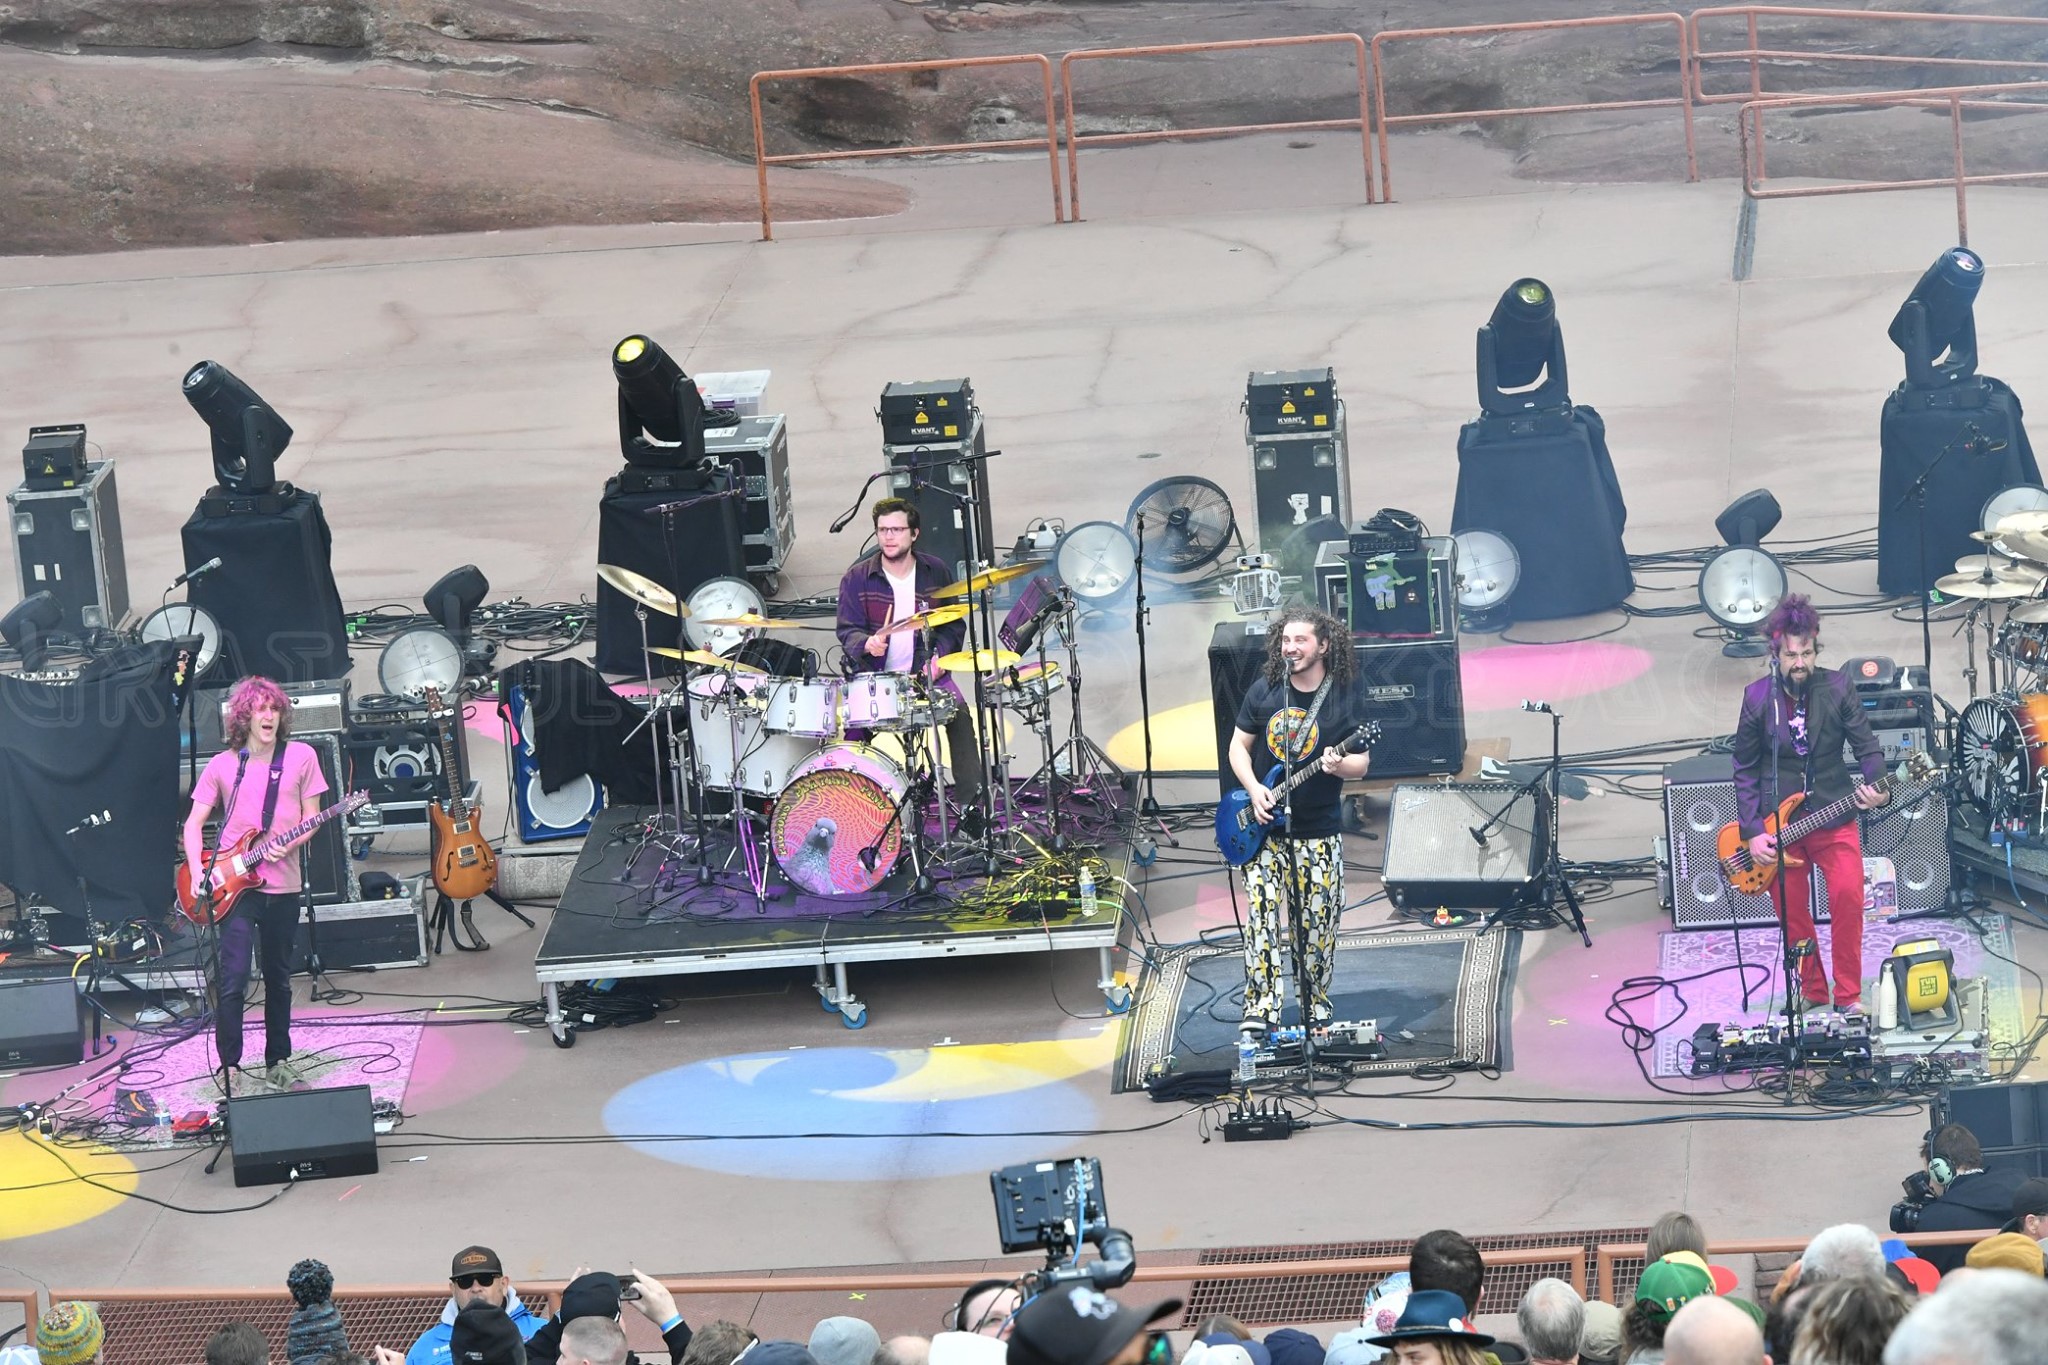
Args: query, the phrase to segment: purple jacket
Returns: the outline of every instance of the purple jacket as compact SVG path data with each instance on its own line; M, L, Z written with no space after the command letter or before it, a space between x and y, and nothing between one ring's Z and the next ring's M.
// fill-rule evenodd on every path
M1779 767L1779 799L1805 789L1812 805L1827 804L1851 794L1855 784L1843 756L1845 740L1860 766L1863 782L1874 783L1885 774L1881 749L1847 675L1836 670L1816 669L1808 689L1805 716L1809 757L1798 756L1793 727L1798 700L1788 691L1782 692L1773 736L1772 679L1768 674L1745 688L1734 744L1734 784L1740 829L1745 840L1762 832L1770 801L1771 743L1776 742Z
M875 630L888 620L894 607L894 594L878 551L854 563L841 578L837 612L837 632L849 673L880 671L887 657L874 658L864 648ZM913 551L915 565L915 599L919 611L933 606L932 594L952 581L949 569L938 557ZM930 653L920 637L913 646L913 670L920 668L934 654L952 653L963 647L964 622L958 622L932 630Z

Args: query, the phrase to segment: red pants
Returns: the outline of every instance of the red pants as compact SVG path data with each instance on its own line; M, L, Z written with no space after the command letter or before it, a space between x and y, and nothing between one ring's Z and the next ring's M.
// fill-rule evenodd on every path
M1858 824L1851 823L1815 832L1787 848L1787 853L1805 860L1798 865L1788 865L1782 875L1788 940L1795 944L1802 940L1815 941L1816 951L1800 959L1801 993L1810 1004L1829 1004L1829 985L1818 958L1816 933L1811 911L1812 868L1817 865L1826 875L1831 931L1833 1004L1844 1007L1859 1000L1861 988L1864 874Z

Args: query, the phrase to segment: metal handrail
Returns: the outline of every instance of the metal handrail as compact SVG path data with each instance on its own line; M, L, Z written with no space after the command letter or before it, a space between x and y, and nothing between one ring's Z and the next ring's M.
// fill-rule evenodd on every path
M773 240L768 179L769 165L896 157L926 154L1044 148L1049 160L1054 222L1065 222L1060 182L1052 66L1044 54L1017 54L765 71L755 73L749 84L763 240ZM1035 65L1041 70L1045 137L823 152L767 154L761 92L764 83L787 80L1006 66Z
M1691 95L1693 85L1689 29L1685 17L1675 11L1463 26L1384 31L1372 37L1373 107L1379 142L1381 195L1384 201L1392 202L1388 129L1394 125L1418 125L1490 119L1645 108L1675 107L1681 110L1684 127L1688 181L1698 180L1697 150ZM1384 46L1389 42L1573 29L1647 25L1671 25L1677 34L1681 92L1674 97L1493 109L1447 113L1388 115L1385 94Z
M1361 132L1367 204L1375 202L1371 160L1371 130L1368 120L1367 72L1368 60L1364 39L1354 32L1070 51L1061 58L1060 69L1068 169L1068 200L1073 221L1081 221L1077 147L1084 142L1100 145L1134 144L1153 141L1228 136L1244 133L1299 130L1356 128ZM1075 125L1072 68L1082 61L1180 55L1217 51L1258 49L1319 44L1344 44L1355 48L1358 82L1359 116L1351 119L1303 120L1241 125L1220 125L1135 132L1081 134Z
M1958 244L1968 245L1966 186L2048 182L2048 167L2040 171L1969 174L1965 161L1963 110L1982 109L2004 112L2048 112L2048 102L2032 103L1987 98L1999 94L2033 95L2048 101L2048 86L2040 82L2013 83L1865 93L1768 97L1744 102L1738 110L1737 126L1742 157L1744 193L1753 200L1810 197L1953 186L1957 204ZM1947 108L1950 120L1953 169L1949 176L1899 180L1844 181L1773 189L1765 189L1763 116L1768 110L1829 108L1892 107Z
M1693 56L1693 99L1698 104L1735 103L1764 97L1763 67L1774 60L1801 63L1835 62L1872 65L1920 65L2039 70L2048 76L2048 62L2010 59L1906 55L1762 47L1758 20L1771 17L1818 18L1836 22L1848 20L1901 24L1939 24L2048 28L2048 17L1832 9L1806 6L1751 5L1706 7L1693 11L1687 20ZM1704 89L1704 69L1709 62L1747 61L1750 71L1750 90L1710 95ZM1712 52L1705 47L1701 21L1740 16L1746 23L1747 47Z

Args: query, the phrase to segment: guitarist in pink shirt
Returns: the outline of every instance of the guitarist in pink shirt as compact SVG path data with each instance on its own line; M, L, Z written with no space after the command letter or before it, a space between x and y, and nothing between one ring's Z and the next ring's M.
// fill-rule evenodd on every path
M318 814L327 785L311 746L288 740L292 706L282 689L271 679L251 676L238 681L229 693L224 750L209 760L193 790L193 804L182 834L193 887L203 887L214 855L203 846L203 828L217 808L224 810L218 847L227 850L252 831L280 831ZM259 951L264 989L266 1083L273 1089L289 1089L303 1079L291 1062L291 956L297 929L302 883L297 847L313 835L310 830L296 840L266 850L256 886L242 894L219 926L219 974L216 982L215 1037L221 1066L238 1069L242 1058L246 990L253 950Z

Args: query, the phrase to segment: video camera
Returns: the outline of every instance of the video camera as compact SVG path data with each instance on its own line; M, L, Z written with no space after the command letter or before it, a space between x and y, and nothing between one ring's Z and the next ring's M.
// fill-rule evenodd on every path
M1101 1291L1128 1284L1137 1266L1130 1234L1109 1225L1099 1159L1073 1158L1012 1166L990 1173L1001 1247L1005 1254L1044 1248L1047 1265L1026 1277L1034 1296L1062 1283L1086 1283ZM1099 1257L1085 1266L1078 1263L1083 1243L1097 1247Z
M1888 1226L1892 1232L1904 1235L1918 1232L1923 1209L1938 1197L1932 1189L1932 1178L1926 1170L1916 1170L1901 1181L1905 1197L1891 1207Z

